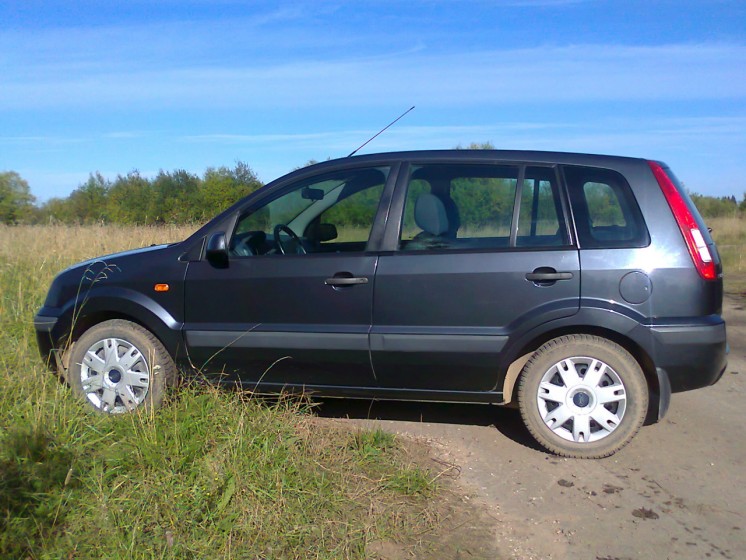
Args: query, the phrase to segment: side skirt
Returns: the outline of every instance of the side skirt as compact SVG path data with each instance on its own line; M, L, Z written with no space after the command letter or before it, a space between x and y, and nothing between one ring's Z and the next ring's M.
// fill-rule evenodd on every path
M292 385L269 383L249 383L241 384L243 389L250 390L258 394L270 394L275 395L281 393L303 394L312 396L342 398L391 400L400 401L449 402L480 404L503 404L503 392L464 392L409 389L394 389L370 387L325 386L313 385ZM225 382L235 385L235 383Z

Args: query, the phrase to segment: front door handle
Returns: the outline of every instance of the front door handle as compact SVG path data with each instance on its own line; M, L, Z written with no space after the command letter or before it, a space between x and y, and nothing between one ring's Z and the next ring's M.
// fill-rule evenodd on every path
M368 277L332 277L325 280L325 285L336 286L348 286L364 284L368 283Z

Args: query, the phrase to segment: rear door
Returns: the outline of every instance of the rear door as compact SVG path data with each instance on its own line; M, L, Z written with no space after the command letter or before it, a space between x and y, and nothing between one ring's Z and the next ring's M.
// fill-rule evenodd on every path
M384 244L392 251L380 255L376 277L371 344L372 363L380 386L390 388L456 391L489 391L496 387L502 349L512 334L555 318L576 314L579 306L579 260L577 248L572 244L557 173L553 167L473 163L434 163L413 165L401 176L392 205L392 215L402 214L401 223L390 224Z

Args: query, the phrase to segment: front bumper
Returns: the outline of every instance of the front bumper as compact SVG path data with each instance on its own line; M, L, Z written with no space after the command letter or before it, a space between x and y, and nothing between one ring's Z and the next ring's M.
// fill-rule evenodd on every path
M34 326L36 333L37 342L41 357L49 369L56 370L57 360L55 333L55 329L58 323L58 318L53 316L38 314L34 318Z

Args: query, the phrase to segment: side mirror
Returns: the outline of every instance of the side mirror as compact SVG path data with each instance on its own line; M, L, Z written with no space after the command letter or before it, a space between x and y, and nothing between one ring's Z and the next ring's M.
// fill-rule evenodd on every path
M228 260L228 252L226 236L224 232L219 232L212 235L208 240L206 248L206 257L209 261L222 264L226 263Z
M317 232L317 238L319 242L331 241L338 237L338 232L336 226L333 224L329 224L323 223L319 224Z

